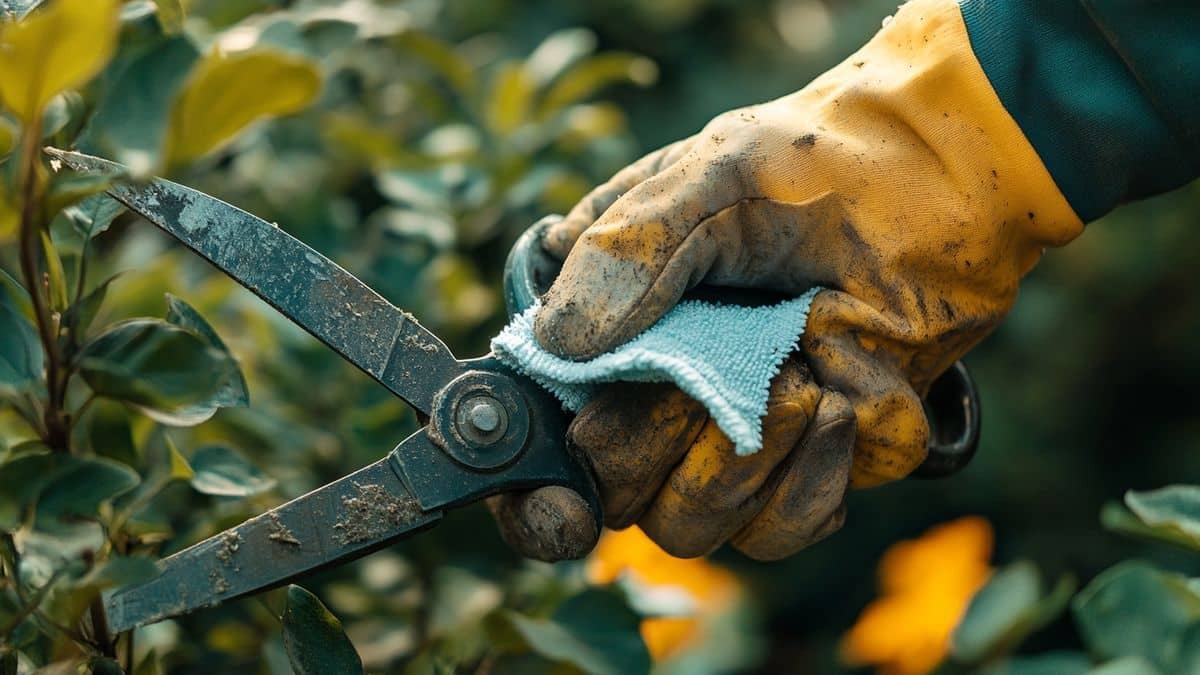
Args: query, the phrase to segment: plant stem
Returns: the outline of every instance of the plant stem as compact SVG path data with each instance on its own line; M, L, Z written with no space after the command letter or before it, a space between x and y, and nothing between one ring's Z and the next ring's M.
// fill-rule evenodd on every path
M57 328L49 307L40 262L42 252L40 206L40 188L37 174L38 160L38 143L41 136L41 123L39 119L30 123L22 139L21 156L18 176L22 202L20 226L20 264L25 283L30 296L45 357L47 389L50 398L43 417L46 431L45 441L54 451L69 452L69 438L64 409L65 387L60 374L60 355L57 346Z

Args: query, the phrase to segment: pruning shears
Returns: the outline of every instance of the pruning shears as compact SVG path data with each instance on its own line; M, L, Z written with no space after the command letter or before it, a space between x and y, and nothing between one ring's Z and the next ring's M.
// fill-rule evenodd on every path
M564 486L582 495L597 523L603 522L599 496L584 460L565 441L569 415L547 391L489 356L460 360L412 315L396 307L346 270L275 225L202 192L160 178L141 183L115 183L108 194L183 243L367 374L417 411L428 424L406 438L380 460L159 561L155 579L113 591L103 599L110 631L119 632L275 587L368 554L436 524L447 509L464 506L494 494L553 485ZM965 466L975 451L979 433L979 404L973 382L960 362L935 383L926 402L933 435L929 458L918 473L927 476L946 476ZM544 218L524 233L511 251L505 269L504 292L510 314L525 310L551 284L561 264L544 252L540 240L549 221ZM48 150L54 158L77 171L122 174L125 167L107 160L73 152Z

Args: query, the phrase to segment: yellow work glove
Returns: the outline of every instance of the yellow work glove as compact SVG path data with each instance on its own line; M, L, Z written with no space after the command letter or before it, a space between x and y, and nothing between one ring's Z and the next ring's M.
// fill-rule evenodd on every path
M775 380L760 453L736 458L731 444L695 403L669 386L617 385L582 410L568 437L591 458L610 527L639 523L667 552L687 556L705 554L727 540L756 559L773 559L791 554L841 526L844 489L876 485L906 476L924 460L929 431L920 400L932 381L995 327L1014 303L1019 281L1048 247L1062 245L1080 233L1083 227L1014 120L1005 111L973 55L956 1L918 0L909 3L862 49L794 95L720 115L695 136L653 153L624 170L591 194L547 234L547 247L566 262L535 324L542 346L567 358L584 359L605 352L649 327L677 302L686 289L702 283L798 293L819 285L799 353ZM546 551L544 537L565 532L560 526L528 529L538 519L516 507L526 530L500 519L504 533L521 550ZM551 519L572 517L570 508L558 508Z

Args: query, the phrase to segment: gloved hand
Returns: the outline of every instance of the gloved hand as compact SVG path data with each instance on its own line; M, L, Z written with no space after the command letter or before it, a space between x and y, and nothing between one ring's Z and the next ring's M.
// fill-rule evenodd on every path
M905 477L924 460L929 431L920 400L933 380L996 326L1015 300L1018 282L1049 246L1063 245L1083 228L1022 132L1004 109L974 57L958 6L951 0L917 0L908 4L860 51L794 95L720 115L695 136L645 157L596 190L547 234L547 247L566 261L534 326L542 346L566 358L583 359L602 353L645 330L699 283L800 293L814 286L826 287L813 302L798 361L784 369L774 382L763 451L741 459L695 404L670 386L618 386L591 402L574 421L568 438L591 458L610 527L639 523L665 550L678 555L703 555L728 539L753 558L782 558L839 527L850 450L849 486L866 487ZM534 550L555 527L524 533L502 519L502 529L519 550Z

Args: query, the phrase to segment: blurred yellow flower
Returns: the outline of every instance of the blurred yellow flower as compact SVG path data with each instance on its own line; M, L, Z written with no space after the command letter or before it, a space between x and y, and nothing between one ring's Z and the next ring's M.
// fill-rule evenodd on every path
M742 586L734 574L702 558L684 559L673 557L660 548L635 526L619 531L607 531L587 561L587 576L592 583L605 584L620 580L631 586L638 603L651 608L666 608L670 615L643 619L640 630L652 656L657 661L664 660L701 641L705 633L705 619L730 608L742 595Z
M918 539L896 543L886 552L879 565L881 596L865 608L856 623L844 637L842 644L843 658L852 665L876 665L880 675L922 675L933 670L946 657L952 633L976 591L983 586L992 572L989 562L993 545L993 532L989 523L981 517L965 517L930 529Z

